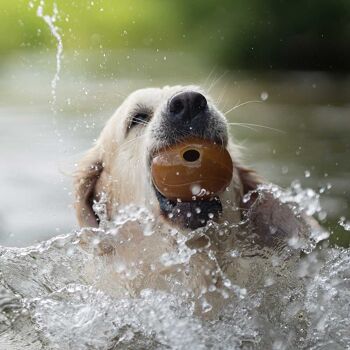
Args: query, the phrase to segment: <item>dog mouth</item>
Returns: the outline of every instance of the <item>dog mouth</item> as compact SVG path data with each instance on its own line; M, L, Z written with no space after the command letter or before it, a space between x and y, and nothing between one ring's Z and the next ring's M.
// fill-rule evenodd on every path
M190 201L170 200L163 195L153 186L160 208L161 212L166 219L177 226L188 228L192 230L205 226L210 221L218 221L219 218L222 212L222 205L218 195L208 200L198 200Z
M150 152L150 165L153 189L159 204L161 213L165 219L175 225L193 230L207 225L208 221L218 221L222 213L223 208L218 194L227 189L232 177L232 160L225 146L214 141L197 137L173 144L155 153Z

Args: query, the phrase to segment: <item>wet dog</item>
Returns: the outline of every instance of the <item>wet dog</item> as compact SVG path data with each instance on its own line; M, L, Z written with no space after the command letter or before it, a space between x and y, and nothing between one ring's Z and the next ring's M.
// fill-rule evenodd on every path
M177 86L171 87L142 89L131 94L121 105L106 125L97 141L80 163L76 175L76 214L81 227L99 227L101 218L93 207L95 203L104 201L104 221L112 221L120 214L120 210L127 210L131 204L146 210L152 217L152 235L143 235L143 226L135 219L112 237L106 238L99 236L97 254L105 259L97 274L99 285L110 291L122 290L134 294L145 288L169 289L169 275L176 277L184 289L190 290L195 299L201 298L209 290L219 290L226 277L235 279L240 268L232 262L232 251L237 243L237 234L232 234L232 228L248 218L248 225L254 234L249 238L255 245L254 254L266 247L281 247L293 238L307 235L310 225L302 214L298 215L289 205L282 203L267 191L256 191L263 182L256 173L242 165L239 150L228 130L228 124L224 116L205 93L195 86ZM177 144L188 137L201 138L226 148L230 154L234 165L232 180L227 189L213 200L201 200L188 202L167 200L155 187L152 182L150 169L152 157L159 149ZM189 249L186 269L176 258ZM93 241L88 234L80 241L85 247ZM115 269L115 261L122 261L122 267ZM164 261L164 256L171 257L174 262ZM226 225L230 230L223 230L221 225ZM214 228L215 233L209 233L208 228ZM130 279L130 268L135 272Z
M171 225L175 225L185 228L197 228L206 224L210 213L214 214L219 222L226 220L233 222L241 220L240 205L241 199L246 192L256 187L259 181L255 173L241 165L239 151L229 134L227 121L209 98L197 88L191 86L185 87L177 86L160 89L153 88L136 91L127 98L108 122L95 145L87 154L79 166L76 181L77 200L76 205L78 219L81 226L98 226L98 218L92 209L92 202L99 199L102 193L107 193L107 214L110 219L114 217L117 209L131 203L146 207L158 217L161 217ZM152 184L150 173L150 158L158 149L173 145L190 136L206 139L227 148L234 162L234 174L229 188L220 196L218 201L171 202L161 195Z

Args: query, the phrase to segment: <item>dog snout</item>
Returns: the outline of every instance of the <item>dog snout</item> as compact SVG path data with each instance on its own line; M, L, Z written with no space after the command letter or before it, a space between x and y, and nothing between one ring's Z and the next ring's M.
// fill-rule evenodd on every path
M207 101L205 97L201 94L197 92L191 91L186 91L188 92L183 92L176 95L171 98L168 105L169 111L169 117L174 121L180 123L189 122L192 120L202 112L204 112L207 108Z

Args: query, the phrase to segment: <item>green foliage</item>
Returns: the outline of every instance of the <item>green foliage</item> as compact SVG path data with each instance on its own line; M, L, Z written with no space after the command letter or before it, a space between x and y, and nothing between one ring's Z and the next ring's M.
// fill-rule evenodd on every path
M298 0L294 1L280 0L223 0L219 1L205 0L129 0L125 1L109 0L56 0L60 16L56 24L60 29L63 37L65 49L75 50L100 48L170 50L195 52L212 61L233 68L248 68L267 69L271 68L304 69L350 69L350 0ZM0 54L6 54L21 49L31 50L52 47L54 41L42 19L36 17L36 10L40 0L32 0L33 7L29 6L30 0L0 0ZM53 0L46 0L43 12L51 15Z

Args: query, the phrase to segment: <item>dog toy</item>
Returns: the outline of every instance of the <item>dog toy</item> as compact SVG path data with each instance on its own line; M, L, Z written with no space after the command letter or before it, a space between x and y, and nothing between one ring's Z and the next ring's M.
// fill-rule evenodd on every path
M152 160L151 169L152 181L157 190L165 197L170 200L192 201L195 200L206 200L211 198L224 191L231 182L233 170L233 164L230 155L226 149L209 140L191 138L173 146L164 148L157 152Z

